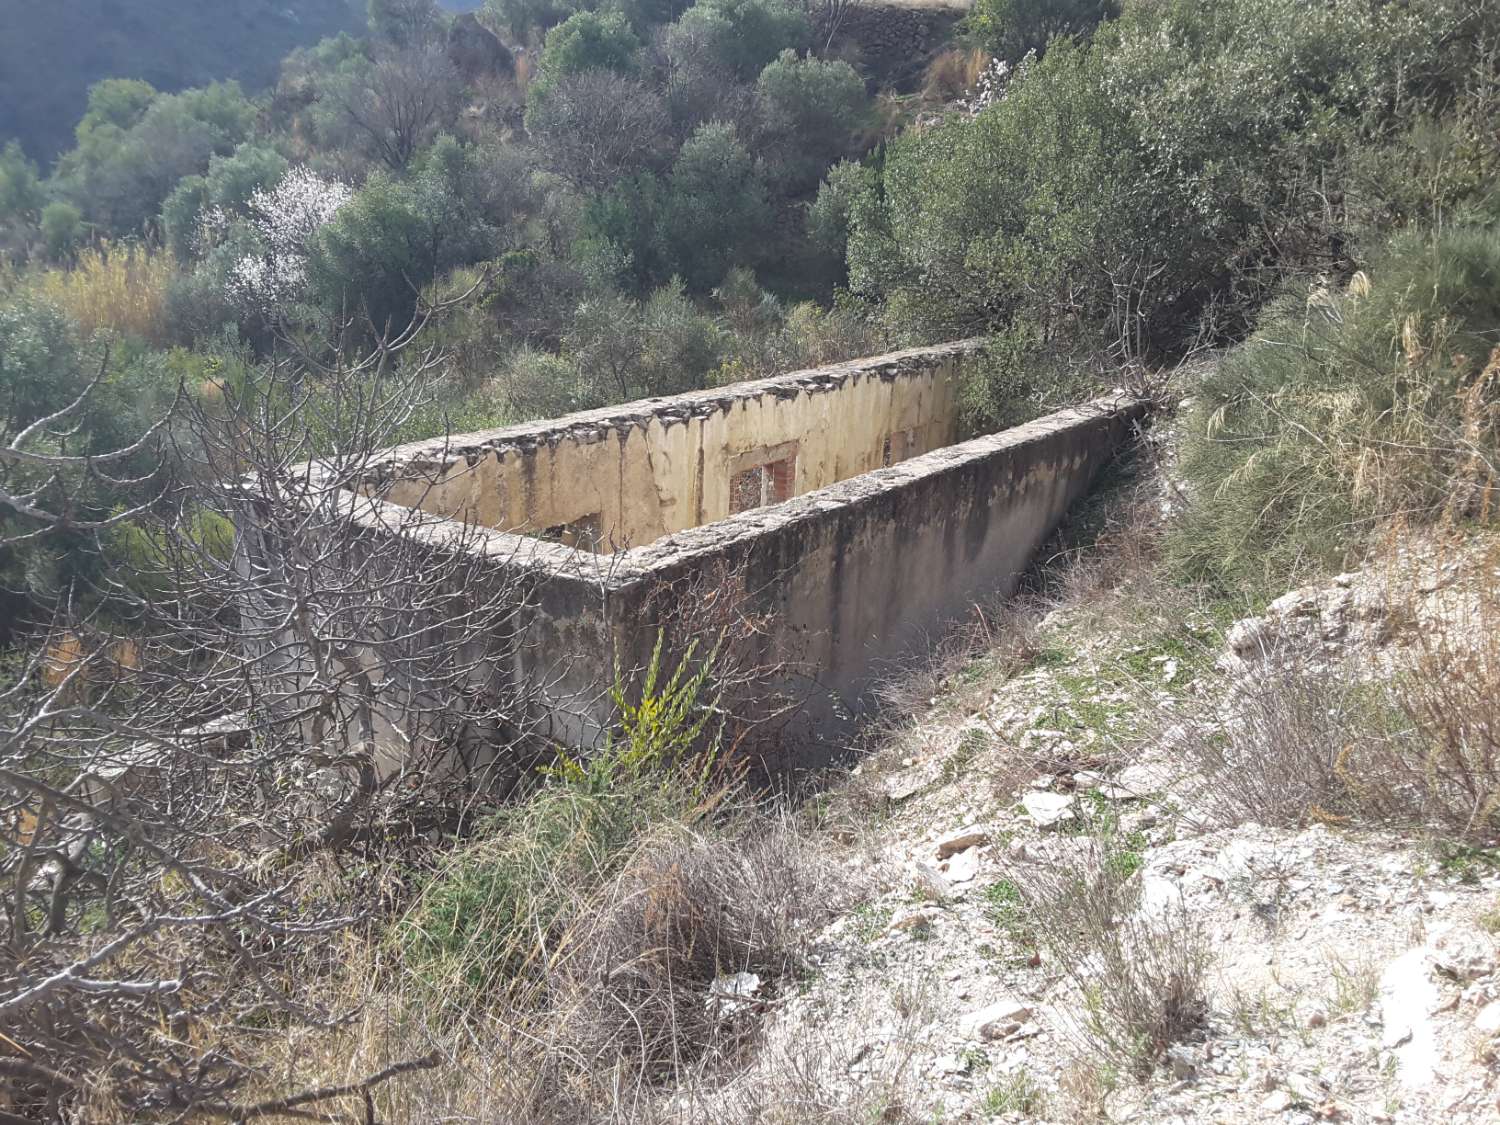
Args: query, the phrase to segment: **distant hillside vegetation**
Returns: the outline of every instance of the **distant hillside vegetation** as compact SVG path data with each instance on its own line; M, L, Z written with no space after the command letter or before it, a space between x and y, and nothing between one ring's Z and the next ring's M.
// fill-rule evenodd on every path
M251 89L274 82L282 58L293 48L345 30L357 33L365 28L365 0L70 0L65 3L20 3L8 5L6 34L0 37L0 141L14 135L38 161L49 162L72 142L72 128L83 111L90 84L109 77L141 78L165 92L234 77Z

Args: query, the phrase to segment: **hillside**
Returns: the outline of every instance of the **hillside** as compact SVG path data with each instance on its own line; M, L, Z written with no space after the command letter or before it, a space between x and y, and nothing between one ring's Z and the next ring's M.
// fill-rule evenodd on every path
M273 82L283 57L294 48L343 31L360 32L366 23L363 0L224 0L210 4L179 0L77 0L64 4L15 4L7 16L6 34L0 38L0 140L16 136L33 158L46 164L71 143L73 126L83 112L89 85L108 77L140 78L167 92L220 80L235 78L251 90Z
M941 0L484 0L483 15L438 15L433 1L281 0L298 19L249 0L61 0L7 22L0 89L50 92L0 115L0 1124L363 1121L388 1125L1232 1125L1480 1125L1500 1121L1500 332L1500 0L976 0L967 18ZM42 169L5 135L25 128L54 158Z

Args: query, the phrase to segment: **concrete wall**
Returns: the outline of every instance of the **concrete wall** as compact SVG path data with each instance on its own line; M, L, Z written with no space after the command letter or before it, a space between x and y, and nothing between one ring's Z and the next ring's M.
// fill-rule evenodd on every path
M372 492L389 501L507 531L533 534L564 525L592 524L603 551L640 547L672 533L721 519L731 513L731 483L736 473L769 460L792 459L791 495L801 495L881 467L888 447L894 462L951 444L957 437L956 389L978 345L962 342L887 355L664 399L655 399L392 450L385 479L372 483Z
M737 574L745 608L765 620L753 657L784 668L777 685L799 702L786 751L803 764L837 747L849 720L864 710L875 677L980 600L1010 592L1042 542L1128 436L1146 408L1139 400L1121 394L1056 413L1020 427L942 448L892 466L819 488L786 502L675 532L644 546L604 556L502 532L486 532L483 549L508 566L525 565L538 577L524 646L510 674L538 689L539 708L552 736L575 745L596 740L610 717L604 691L619 670L627 676L645 664L659 628L675 631L674 644L688 642L672 601L697 575ZM871 436L892 417L875 413L878 421L858 431Z
M1144 405L1121 395L1062 411L1017 428L949 447L770 508L681 533L628 555L629 572L618 571L609 598L609 616L617 637L636 633L635 661L652 633L643 605L651 589L685 572L720 563L743 569L746 598L773 625L761 635L763 661L787 666L786 686L802 697L796 745L836 744L848 721L867 707L873 682L979 601L1011 592L1041 544L1128 436Z

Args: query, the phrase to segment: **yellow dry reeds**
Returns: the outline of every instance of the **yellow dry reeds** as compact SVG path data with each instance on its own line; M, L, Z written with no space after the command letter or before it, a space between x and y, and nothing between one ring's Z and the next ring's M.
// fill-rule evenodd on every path
M87 335L134 336L153 344L165 343L166 333L164 310L166 289L177 268L173 256L163 251L152 251L139 245L102 243L81 253L73 267L48 270L35 282L37 291L68 314Z

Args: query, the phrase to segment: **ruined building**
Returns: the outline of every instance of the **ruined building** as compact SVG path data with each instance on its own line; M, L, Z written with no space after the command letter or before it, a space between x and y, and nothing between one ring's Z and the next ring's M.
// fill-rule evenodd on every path
M1125 395L1108 397L1002 432L961 441L956 393L966 365L976 362L978 342L957 342L393 449L362 483L367 496L490 529L472 546L536 575L525 645L506 672L536 687L551 734L574 745L595 742L610 716L601 685L648 660L660 626L693 619L680 602L728 595L756 626L749 640L759 666L776 669L777 686L794 704L792 729L800 746L836 737L848 717L862 710L873 677L978 601L1011 590L1043 540L1127 436L1144 405Z

